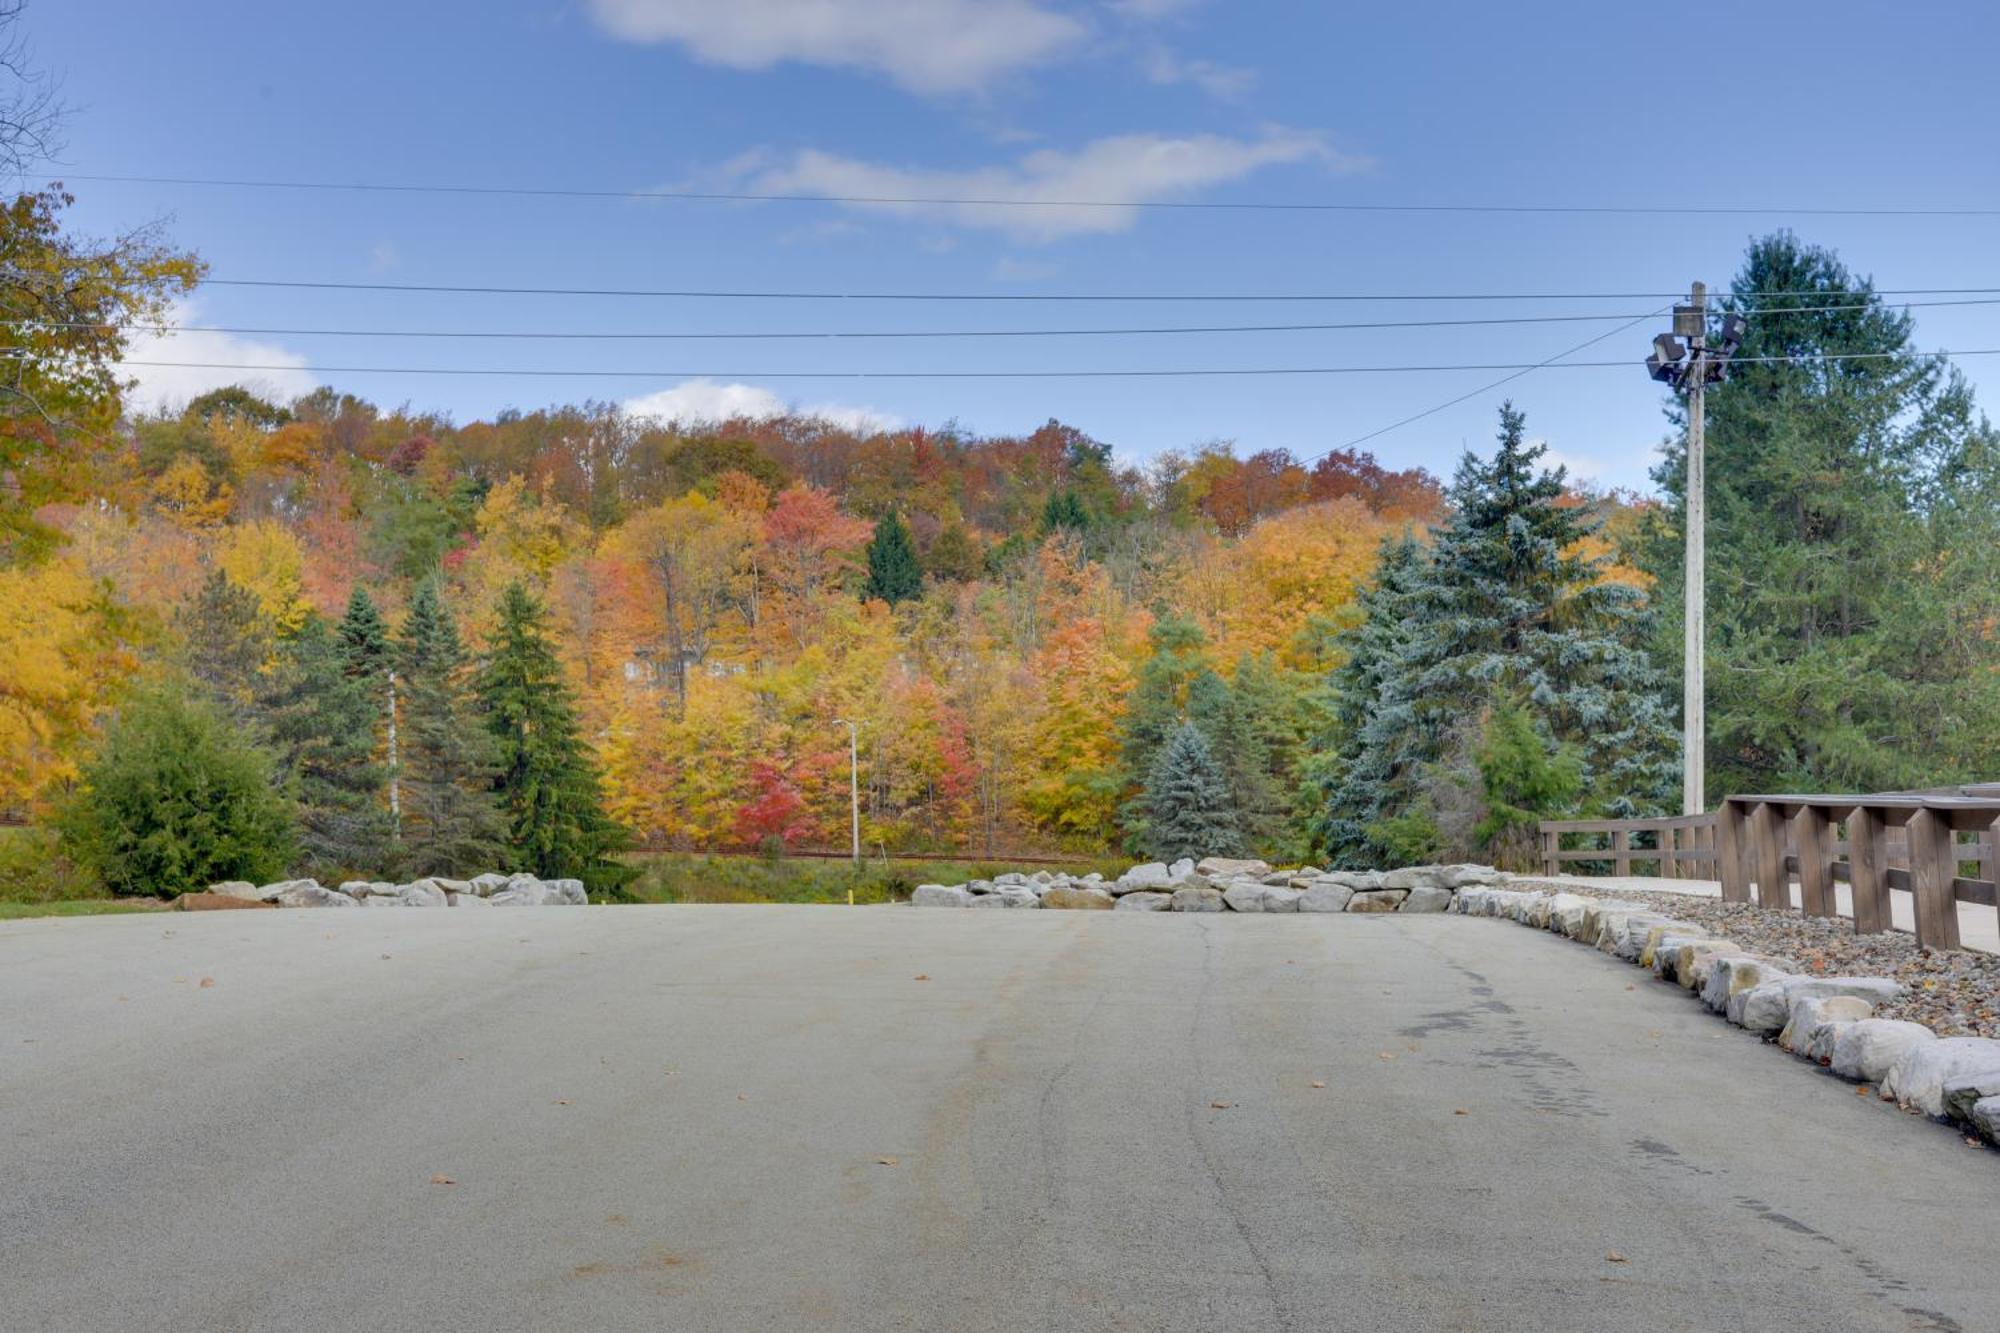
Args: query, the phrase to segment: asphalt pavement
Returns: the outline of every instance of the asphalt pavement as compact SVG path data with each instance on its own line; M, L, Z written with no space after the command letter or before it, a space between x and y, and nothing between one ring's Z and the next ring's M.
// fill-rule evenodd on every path
M0 923L0 1329L13 1330L1106 1330L2000 1330L2000 1271L1991 1258L2000 1156L1879 1102L1707 1014L1682 991L1571 943L1490 921L1438 916L1239 916L719 906L208 913Z

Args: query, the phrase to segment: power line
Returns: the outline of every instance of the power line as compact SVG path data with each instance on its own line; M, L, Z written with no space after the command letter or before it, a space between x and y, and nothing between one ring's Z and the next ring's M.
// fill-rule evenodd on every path
M702 289L583 288L462 284L415 284L255 279L203 278L201 286L451 294L615 297L631 298L901 302L1254 302L1435 302L1635 300L1652 301L1677 298L1685 293L1664 292L1420 293L1136 293L850 292ZM1866 296L2000 296L2000 287L1871 289ZM1827 292L1794 290L1733 292L1733 298L1824 297Z
M228 370L322 374L364 374L560 378L782 380L953 380L1210 378L1312 376L1499 370L1525 372L1541 369L1631 368L1638 363L1631 359L1564 363L1553 358L1539 362L1297 367L906 371L797 371L639 370L300 365L193 361L125 360L119 364L130 367ZM1733 358L1731 364L1848 362L1913 357L1941 360L2000 354L2000 348L1963 351L1893 352Z
M1234 334L1472 327L1643 320L1662 313L1655 310L1642 313L1576 314L1459 319L1229 325L1007 329L726 331L720 332L652 331L428 330L166 324L142 321L120 322L0 321L0 327L101 331L125 331L157 334L208 333L248 336L325 337L370 337L415 339L641 341L822 340L943 339ZM1812 314L1870 309L1865 303L1797 307L1761 313L1773 315ZM1969 300L1894 303L1900 308L1997 305L2000 297Z
M65 174L66 181L292 191L713 202L756 202L911 207L952 207L1182 211L1425 214L1718 216L1789 215L1817 217L2000 217L2000 207L1815 207L1731 205L1591 205L1447 203L1369 203L1271 200L1229 201L1067 199L906 195L859 195L677 189L623 189L315 181L108 174Z

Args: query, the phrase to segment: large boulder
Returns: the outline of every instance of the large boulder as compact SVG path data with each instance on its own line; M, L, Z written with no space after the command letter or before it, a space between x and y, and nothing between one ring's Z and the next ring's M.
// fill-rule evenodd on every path
M1404 912L1445 912L1450 906L1454 895L1452 889L1430 886L1419 886L1412 889L1398 910Z
M1110 889L1115 895L1138 891L1158 891L1167 889L1175 880L1166 863L1153 862L1134 865L1122 874Z
M1236 882L1223 891L1223 898L1229 909L1239 912L1261 912L1265 910L1265 897L1269 889L1260 883L1252 882Z
M1972 1124L1979 1134L1989 1142L2000 1146L2000 1097L1988 1097L1974 1104L1969 1115Z
M1773 960L1759 956L1740 953L1721 955L1713 959L1708 978L1701 992L1702 1002L1713 1011L1726 1014L1731 997L1765 983L1790 974Z
M1431 865L1394 868L1381 875L1380 888L1407 890L1422 887L1447 887L1446 867Z
M482 897L489 897L507 887L510 877L494 872L486 872L474 876L471 880L472 891Z
M1832 1055L1832 1071L1843 1077L1862 1082L1880 1084L1911 1048L1938 1040L1929 1027L1914 1022L1871 1018L1851 1023L1835 1039Z
M525 876L517 875L511 877L506 888L492 895L489 901L493 906L537 906L560 905L563 901L561 894L552 884Z
M280 907L291 908L316 907L352 907L358 905L357 900L343 893L323 887L311 880L294 881L274 899Z
M209 891L179 894L170 904L170 910L184 911L241 910L276 910L278 903Z
M1731 956L1741 952L1740 947L1732 941L1718 940L1692 942L1681 947L1675 967L1676 979L1683 988L1699 993L1705 988L1710 978L1715 960L1720 957Z
M1870 1017L1875 1007L1869 1000L1853 996L1830 996L1799 995L1789 1000L1787 1019L1779 1034L1778 1043L1783 1049L1815 1059L1830 1059L1838 1028Z
M1893 1099L1903 1108L1932 1116L1942 1116L1946 1110L1944 1094L1946 1084L1976 1078L2000 1078L2000 1041L1971 1037L1951 1037L1911 1046L1880 1083L1883 1099Z
M1173 862L1168 868L1169 881L1178 883L1197 873L1197 865L1193 858L1183 857Z
M1549 929L1572 939L1595 938L1586 934L1598 901L1581 895L1558 893L1546 899L1546 924Z
M1112 910L1115 905L1113 895L1102 889L1055 886L1048 889L1041 899L1043 908L1061 910Z
M267 896L264 888L245 881L225 881L209 885L206 893L215 895L255 902L269 902L274 895ZM275 889L281 886L271 886Z
M1249 878L1254 879L1270 873L1272 868L1267 862L1260 860L1207 857L1193 867L1193 872L1209 879Z
M1715 951L1732 951L1737 947L1726 941L1714 939L1699 931L1683 934L1668 930L1651 944L1651 969L1660 980L1678 983L1682 982L1681 969L1684 959L1691 956L1693 947L1699 945Z
M1381 889L1356 892L1350 900L1346 911L1357 913L1384 913L1397 911L1408 895L1408 891L1401 889Z
M1301 912L1324 913L1336 913L1345 911L1355 892L1354 888L1322 878L1301 893L1296 909Z
M588 905L588 899L585 887L581 880L572 878L558 878L546 882L555 893L557 901L565 905Z
M1171 895L1171 910L1178 912L1220 912L1226 910L1223 893L1205 884L1187 884L1175 889Z
M1953 1078L1946 1082L1943 1089L1943 1098L1946 1114L1957 1120L1972 1121L1974 1109L1978 1103L2000 1097L2000 1069L1987 1069Z
M1733 998L1728 1013L1730 1020L1754 1032L1765 1033L1778 1032L1787 1025L1793 1001L1805 998L1825 999L1841 996L1860 998L1872 1007L1896 998L1903 993L1903 987L1890 979L1873 977L1838 977L1790 976L1763 983Z
M413 906L447 906L448 902L446 890L432 879L420 879L403 887L402 896L406 905Z
M1268 913L1298 911L1302 895L1301 891L1285 886L1267 886L1264 891L1263 910Z
M997 910L1041 908L1044 899L1031 888L1025 886L1009 885L991 893L972 895L968 905L974 908Z
M1505 881L1505 873L1489 866L1464 864L1444 866L1441 873L1445 887L1454 889L1477 885L1495 885Z
M456 907L464 907L487 908L492 906L491 900L470 892L448 894L449 905Z
M920 907L968 907L973 898L963 886L949 886L934 884L922 884L914 889L911 900L914 905Z
M1113 910L1126 911L1140 911L1157 912L1170 910L1173 902L1173 896L1164 892L1142 890L1119 896Z

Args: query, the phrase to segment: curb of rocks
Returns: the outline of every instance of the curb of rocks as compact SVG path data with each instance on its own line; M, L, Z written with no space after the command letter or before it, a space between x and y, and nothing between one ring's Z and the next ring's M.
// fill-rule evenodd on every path
M957 885L925 884L917 886L910 901L918 907L1204 912L1323 913L1445 912L1461 888L1505 882L1505 875L1491 867L1472 865L1416 866L1387 871L1339 871L1314 868L1276 869L1262 860L1211 857L1134 865L1113 881L1095 872L1080 877L1043 871L1031 874L1014 872Z
M348 881L330 890L311 878L287 880L259 886L237 880L211 885L207 894L285 908L354 907L453 907L585 905L588 901L582 881L574 879L543 880L525 873L503 874L487 872L467 880L427 877L406 883Z
M1877 1088L1881 1099L2000 1144L2000 1041L1976 1037L1940 1037L1924 1024L1871 1017L1877 1004L1902 994L1902 985L1889 977L1803 975L1787 960L1745 950L1731 940L1638 903L1566 892L1471 885L1456 894L1449 910L1460 915L1501 918L1557 934L1647 970L1696 994L1711 1011L1850 1081Z

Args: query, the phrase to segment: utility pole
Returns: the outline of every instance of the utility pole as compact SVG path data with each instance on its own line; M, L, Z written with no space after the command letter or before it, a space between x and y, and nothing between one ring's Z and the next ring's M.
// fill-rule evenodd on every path
M1748 331L1748 320L1738 312L1725 315L1715 348L1708 344L1706 285L1693 282L1688 304L1674 306L1672 332L1654 338L1655 351L1645 362L1652 378L1687 391L1686 508L1685 524L1683 814L1702 814L1705 806L1705 389L1709 381L1726 379L1729 362Z
M851 855L853 863L858 867L862 860L860 832L858 789L858 724L846 719L835 719L833 725L846 725L850 733L850 803L851 825Z

